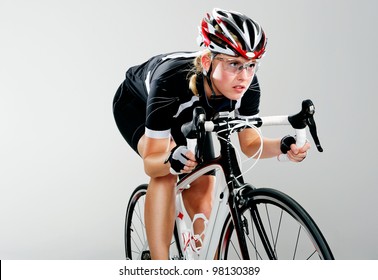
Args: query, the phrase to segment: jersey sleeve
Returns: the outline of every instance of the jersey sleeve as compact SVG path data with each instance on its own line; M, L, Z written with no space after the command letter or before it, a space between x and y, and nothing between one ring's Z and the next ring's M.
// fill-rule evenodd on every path
M149 96L148 94L146 113L146 136L153 138L169 138L170 136L173 118L174 115L177 110L178 106L178 100L177 96L173 95L171 91L164 86L165 85L158 80L156 80L151 82Z

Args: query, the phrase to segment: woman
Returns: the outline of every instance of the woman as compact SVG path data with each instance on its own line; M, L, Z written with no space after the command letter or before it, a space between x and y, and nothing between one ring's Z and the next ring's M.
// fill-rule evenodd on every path
M168 250L174 225L175 211L175 184L179 174L191 172L197 165L194 155L186 147L186 140L181 131L181 125L191 120L193 108L200 105L205 109L208 119L220 111L234 111L238 117L249 117L257 115L259 111L260 91L259 83L255 74L260 60L265 52L266 36L260 25L244 15L236 12L214 9L211 15L207 14L201 23L199 41L207 49L196 53L174 53L155 56L145 63L131 68L127 71L125 80L120 86L114 99L113 108L115 119L120 132L129 144L143 159L145 172L151 178L146 196L145 215L146 230L152 259L169 259ZM210 216L213 175L203 175L183 193L183 200L188 213L192 219L196 213L204 213L206 217ZM306 152L310 147L308 143L300 149L292 143L293 137L286 137L282 139L264 139L262 158L275 157L279 155L283 146L289 146L288 157L295 162L301 162L306 156ZM242 151L248 156L253 156L260 146L260 138L252 128L239 132L239 140ZM195 233L202 233L203 223L194 224ZM208 150L206 157L213 157L213 152Z

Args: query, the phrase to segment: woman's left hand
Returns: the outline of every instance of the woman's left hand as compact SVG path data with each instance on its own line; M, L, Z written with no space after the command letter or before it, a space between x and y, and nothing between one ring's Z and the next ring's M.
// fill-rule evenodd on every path
M306 142L304 146L300 148L295 144L290 145L290 149L287 153L287 155L290 161L296 162L300 162L304 160L306 157L310 148L310 143L308 142Z

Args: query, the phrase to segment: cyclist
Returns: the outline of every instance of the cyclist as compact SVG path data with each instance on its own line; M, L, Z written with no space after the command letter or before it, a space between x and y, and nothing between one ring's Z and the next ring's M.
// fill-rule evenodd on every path
M158 55L143 63L127 70L125 79L118 89L113 102L113 111L118 128L125 139L143 160L145 172L150 178L146 196L145 213L146 230L152 259L167 259L175 218L175 185L178 175L191 172L197 165L195 157L187 148L186 140L181 131L181 126L192 119L193 108L200 105L205 109L207 118L211 118L217 111L233 111L241 118L255 116L259 113L260 89L256 73L260 60L264 55L267 40L263 29L257 22L238 12L214 9L211 14L207 14L203 19L200 26L199 44L206 48L198 52L181 52ZM188 213L192 219L195 213L204 213L208 218L211 210L211 199L214 177L209 174L199 177L183 195L183 200ZM283 146L289 146L288 157L291 161L300 162L305 158L310 145L299 148L292 142L293 137L285 137L281 139L272 139L264 138L262 157L267 158L275 157L282 153ZM253 156L260 146L260 138L253 129L246 129L238 133L242 151L248 156ZM194 224L194 231L198 233L203 230L203 223ZM205 149L206 153L205 158L214 156L212 149Z

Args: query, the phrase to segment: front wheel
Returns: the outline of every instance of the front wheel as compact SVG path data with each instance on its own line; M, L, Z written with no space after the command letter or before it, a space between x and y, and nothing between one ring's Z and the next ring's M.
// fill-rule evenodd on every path
M128 204L126 212L125 225L125 247L126 259L139 260L151 260L150 251L148 245L145 226L144 217L145 196L147 191L147 184L142 184L136 188L132 194ZM177 259L182 258L182 254L177 242L178 238L177 229L175 225L170 248L170 259Z
M333 255L323 235L309 214L295 201L284 193L273 189L262 188L250 191L249 202L240 209L242 226L246 241L249 258L258 260L269 259L294 260L310 260L308 259L327 260L334 259ZM218 249L218 259L241 259L241 252L231 216L229 215L224 224Z

